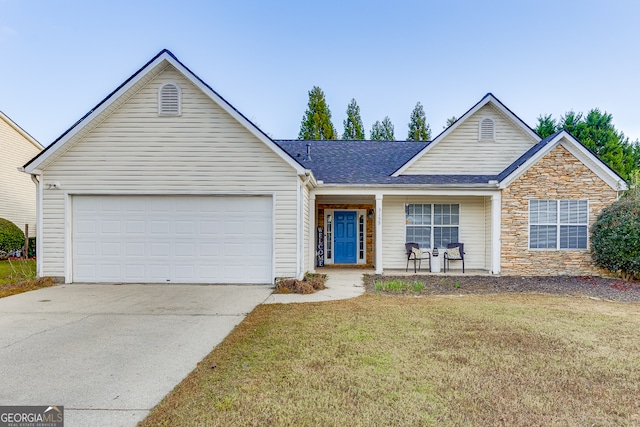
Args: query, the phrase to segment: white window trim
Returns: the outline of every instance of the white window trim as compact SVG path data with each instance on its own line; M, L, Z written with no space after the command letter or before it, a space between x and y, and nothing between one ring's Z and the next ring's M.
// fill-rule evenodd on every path
M162 84L158 89L158 116L168 117L175 116L181 116L182 112L182 95L181 86L177 82L171 81L167 81ZM178 96L178 109L177 113L173 113L163 112L162 105L162 91L164 87L169 85L173 85L177 88Z
M323 226L324 251L325 265L333 265L334 261L335 249L332 244L332 256L329 260L327 252L327 232L326 228L328 215L332 215L332 221L333 227L332 232L332 236L335 236L335 211L348 212L356 212L356 258L357 262L353 265L362 264L366 264L367 256L367 209L324 209L324 228ZM359 219L360 215L364 215L364 228L363 232L364 236L364 254L363 259L359 259L359 244L360 240Z
M445 228L449 228L458 227L458 239L460 240L461 227L460 223L461 209L461 203L405 203L405 221L404 236L406 242L407 228L409 226L417 226L430 227L430 245L429 250L433 250L434 247L435 235L434 231L436 227ZM426 225L411 225L406 223L406 215L407 209L409 205L431 205L431 217L430 224ZM458 224L444 225L446 224L435 224L435 205L458 205ZM447 249L445 248L438 248L441 249Z
M528 202L528 245L528 250L533 251L588 251L590 244L590 232L589 219L590 203L588 199L530 199ZM531 248L531 200L541 200L556 201L556 213L557 215L555 223L538 223L532 225L539 225L543 226L545 225L556 226L556 248ZM586 207L587 212L586 224L571 223L561 224L560 219L560 201L586 201L587 206ZM587 226L587 239L585 248L560 248L560 226Z
M496 129L495 130L496 125L494 119L489 117L481 117L479 122L478 125L478 141L495 141ZM492 126L492 133L491 138L483 138L482 125L485 120L489 120L491 122Z

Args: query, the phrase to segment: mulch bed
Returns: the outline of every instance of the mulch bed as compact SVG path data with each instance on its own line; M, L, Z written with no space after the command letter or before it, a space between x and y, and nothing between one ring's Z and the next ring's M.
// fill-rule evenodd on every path
M277 282L275 288L274 293L279 294L289 294L293 293L302 294L308 294L316 292L316 291L326 289L325 283L326 281L326 275L322 274L306 274L303 280L289 279L282 279Z
M453 295L476 294L509 293L541 293L567 295L586 296L599 299L623 302L640 302L640 282L624 282L619 279L605 278L593 276L555 276L533 277L511 276L470 276L466 275L452 276L435 275L431 276L399 276L365 275L364 284L367 292L397 295L397 292L375 291L375 282L380 281L402 280L408 282L419 281L425 283L425 288L419 292L404 292L409 295Z

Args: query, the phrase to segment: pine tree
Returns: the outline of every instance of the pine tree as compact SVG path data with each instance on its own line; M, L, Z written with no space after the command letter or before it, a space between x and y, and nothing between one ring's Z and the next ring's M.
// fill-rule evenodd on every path
M588 112L586 116L581 113L569 111L556 122L550 115L539 116L536 131L543 138L560 129L564 129L574 136L593 152L605 163L625 179L628 179L632 171L640 167L640 146L637 142L631 142L623 133L616 130L613 124L612 115L606 112L602 113L597 107Z
M447 122L446 123L443 129L446 129L452 125L457 121L457 118L454 116L453 116L445 121Z
M314 86L308 94L309 96L308 106L303 117L298 138L304 140L331 140L337 138L337 133L331 121L331 113L323 92L318 86Z
M431 136L431 131L429 126L426 121L426 116L423 107L419 101L415 107L411 114L410 121L408 125L408 135L407 139L411 141L428 141Z
M394 127L389 117L387 115L382 122L376 121L373 125L371 131L371 140L386 141L391 141L395 140Z
M539 116L538 119L538 124L535 129L536 133L538 133L542 138L546 138L548 136L554 134L558 130L558 126L555 121L550 114L549 115Z
M349 104L347 108L347 118L343 121L344 127L344 131L342 139L347 140L364 140L365 134L362 120L360 114L360 109L355 100L356 99L352 99Z

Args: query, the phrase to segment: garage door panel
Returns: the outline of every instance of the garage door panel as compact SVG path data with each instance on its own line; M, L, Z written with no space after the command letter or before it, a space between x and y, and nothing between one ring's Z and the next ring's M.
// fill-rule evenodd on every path
M94 234L96 231L96 222L98 222L94 219L89 219L85 220L78 221L78 222L75 229L76 233L85 233Z
M141 242L126 242L124 246L125 250L124 253L125 257L145 257L145 244Z
M73 281L202 283L270 283L272 276L272 198L266 197L211 196L74 196L72 237L73 259Z
M186 221L180 220L182 221L176 221L176 226L175 230L177 235L188 236L194 236L195 234L196 226L196 222L194 221Z
M175 251L175 256L178 257L192 257L196 255L195 246L194 244L190 243L177 243L174 245Z
M119 256L121 252L120 243L118 242L113 242L111 243L102 243L101 246L100 254L103 256Z
M199 251L201 256L208 257L216 257L220 255L219 246L220 245L209 243L201 243L199 246Z
M133 281L143 281L145 277L145 264L127 264L125 267L125 276L129 278Z
M141 220L125 220L125 230L128 235L144 235L146 230L145 221Z
M94 257L97 253L96 248L96 244L93 242L81 242L83 243L78 243L75 245L75 249L80 253L86 256Z

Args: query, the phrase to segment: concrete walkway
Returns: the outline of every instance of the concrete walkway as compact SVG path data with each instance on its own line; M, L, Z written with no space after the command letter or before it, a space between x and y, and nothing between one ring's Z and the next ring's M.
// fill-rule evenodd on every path
M363 274L374 274L374 270L356 269L327 269L320 272L327 275L327 279L326 283L327 289L304 295L298 294L271 294L264 302L264 304L289 303L320 302L353 298L365 293L365 289L362 283L362 278Z

